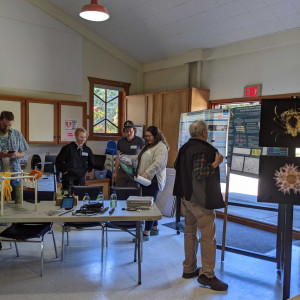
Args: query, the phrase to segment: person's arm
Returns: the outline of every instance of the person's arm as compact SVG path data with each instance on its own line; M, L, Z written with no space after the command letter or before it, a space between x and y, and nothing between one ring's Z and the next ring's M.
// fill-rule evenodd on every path
M57 172L60 172L64 174L66 172L67 168L66 158L67 158L65 147L66 146L64 146L59 153L56 158L55 165L56 163Z
M115 159L115 166L113 175L112 179L114 183L116 180L117 174L119 167L119 163L120 165L119 160L120 150L117 150L117 153Z
M154 152L153 157L153 163L150 165L142 176L143 177L151 179L161 170L166 167L168 158L168 152L166 146L162 143L159 145L158 145Z
M10 154L8 152L7 157L12 158L19 158L19 159L24 157L25 156L25 152L19 152L15 150L16 151Z
M89 149L88 154L89 152L88 161L88 172L91 172L94 168L94 157L93 153L91 149Z
M221 154L217 153L216 153L215 157L215 161L212 163L208 163L207 160L205 153L199 153L194 156L193 161L193 170L195 177L196 175L197 180L207 177L215 173L215 168L216 168L221 164L223 160L223 156Z

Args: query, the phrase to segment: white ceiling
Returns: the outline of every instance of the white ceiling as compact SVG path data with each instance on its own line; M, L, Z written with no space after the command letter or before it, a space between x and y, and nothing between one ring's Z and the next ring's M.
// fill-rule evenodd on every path
M270 34L276 33L300 27L300 0L98 0L99 4L105 6L111 16L106 22L91 22L81 19L78 15L83 5L90 3L90 0L47 0L62 9L77 20L84 24L111 43L144 64L178 56L186 51L198 48L207 49Z

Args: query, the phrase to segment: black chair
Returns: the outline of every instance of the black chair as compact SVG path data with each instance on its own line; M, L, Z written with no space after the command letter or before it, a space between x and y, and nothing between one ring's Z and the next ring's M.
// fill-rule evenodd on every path
M56 244L53 230L52 223L13 223L12 225L0 233L0 237L5 238L2 242L9 242L14 241L17 255L19 258L19 253L16 241L27 242L31 242L35 243L39 242L41 245L41 271L40 275L43 276L44 251L44 237L47 232L52 234L56 258L58 257L57 252ZM34 239L36 238L41 239L38 241L27 241L30 239Z
M102 228L102 222L66 222L63 224L62 233L62 259L63 261L64 253L64 232L68 233L67 234L67 246L69 246L69 232L73 229L71 228L90 230L99 230L99 228L94 228L92 227L97 227L99 226L101 230ZM73 186L72 185L71 190L74 195L78 196L78 200L82 200L86 193L90 194L89 195L91 200L95 200L99 192L103 192L103 186L98 186L94 185L96 186Z
M142 232L137 233L137 223L134 221L108 221L102 223L102 238L101 257L101 261L103 261L104 239L104 234L105 232L106 240L106 248L108 245L108 241L107 232L110 231L124 231L130 234L135 237L138 234L142 235ZM117 187L113 186L115 187L111 187L111 194L114 190L116 192L118 201L122 200L126 201L127 200L129 196L140 196L141 194L141 188L139 187L135 188L131 187ZM136 262L137 244L137 239L135 239L135 241L134 262Z

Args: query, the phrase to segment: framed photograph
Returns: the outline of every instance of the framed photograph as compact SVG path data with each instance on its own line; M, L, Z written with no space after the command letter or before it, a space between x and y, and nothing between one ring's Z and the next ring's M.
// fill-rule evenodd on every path
M263 99L261 105L260 133L259 138L259 147L265 147L299 147L300 141L300 99Z
M260 156L259 174L258 193L258 202L264 202L284 204L295 204L300 205L300 157L291 157L269 156Z

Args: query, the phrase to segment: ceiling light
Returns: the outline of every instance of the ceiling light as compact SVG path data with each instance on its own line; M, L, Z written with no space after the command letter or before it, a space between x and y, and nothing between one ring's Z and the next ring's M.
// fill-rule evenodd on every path
M91 3L83 6L83 7L80 13L79 12L80 17L90 21L104 21L108 19L110 17L109 16L108 12L104 6L100 5L99 5L97 0L91 0Z

